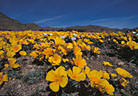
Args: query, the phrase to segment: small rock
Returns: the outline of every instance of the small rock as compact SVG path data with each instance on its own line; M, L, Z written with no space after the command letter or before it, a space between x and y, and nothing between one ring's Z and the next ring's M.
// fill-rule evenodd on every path
M118 65L122 65L121 66L125 64L124 62L119 62Z
M20 83L17 87L17 88L21 88L21 84Z

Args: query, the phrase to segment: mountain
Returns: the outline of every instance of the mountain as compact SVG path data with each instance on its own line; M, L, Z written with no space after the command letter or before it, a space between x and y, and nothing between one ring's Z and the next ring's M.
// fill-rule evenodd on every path
M39 30L41 27L35 24L22 24L22 23L7 16L0 12L0 30L11 30L15 31L26 30L34 30L32 29L36 30Z
M66 30L76 30L82 32L100 32L105 31L109 32L118 31L122 31L120 29L116 29L105 27L93 25L90 25L86 26L76 26L70 27L66 27Z
M75 30L81 32L100 32L104 31L109 32L124 31L128 31L130 29L125 28L127 29L117 29L105 27L92 25L84 26L75 26L63 28L59 28L47 27L40 27L39 25L33 24L23 24L20 22L7 16L0 12L0 30L7 31L7 30L18 31L30 30L39 31L37 30L46 31L70 31Z

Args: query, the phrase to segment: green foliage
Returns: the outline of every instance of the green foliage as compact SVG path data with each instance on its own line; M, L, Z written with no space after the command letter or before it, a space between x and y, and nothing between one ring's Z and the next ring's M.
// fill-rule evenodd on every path
M34 71L30 72L24 76L23 76L22 80L24 80L22 81L28 84L33 84L38 82L42 79L44 78L44 73L40 71L36 70L38 71Z
M8 77L12 78L10 79L16 78L17 79L21 79L22 78L21 73L22 72L18 71L11 69L12 70L8 70Z

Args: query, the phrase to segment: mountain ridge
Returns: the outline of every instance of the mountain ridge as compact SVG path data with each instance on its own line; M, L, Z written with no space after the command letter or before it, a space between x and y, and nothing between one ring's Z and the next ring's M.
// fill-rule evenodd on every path
M95 25L79 26L80 25L63 28L59 28L49 27L42 27L38 25L33 23L29 24L23 24L17 20L11 18L7 16L1 12L0 13L0 30L5 31L9 30L10 31L21 31L28 30L39 31L37 30L42 31L70 31L75 30L81 32L100 32L104 31L109 32L121 31L125 31L129 30L128 28L120 29L115 28L111 28L100 26Z

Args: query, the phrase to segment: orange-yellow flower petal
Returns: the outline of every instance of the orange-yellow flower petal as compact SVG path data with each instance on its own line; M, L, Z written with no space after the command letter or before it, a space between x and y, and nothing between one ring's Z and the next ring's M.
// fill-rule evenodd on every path
M59 91L59 84L55 83L57 82L52 82L52 84L51 82L49 86L52 91L57 92Z
M126 70L119 67L119 68L116 69L116 71L120 76L125 77L132 78L133 76L127 71Z

